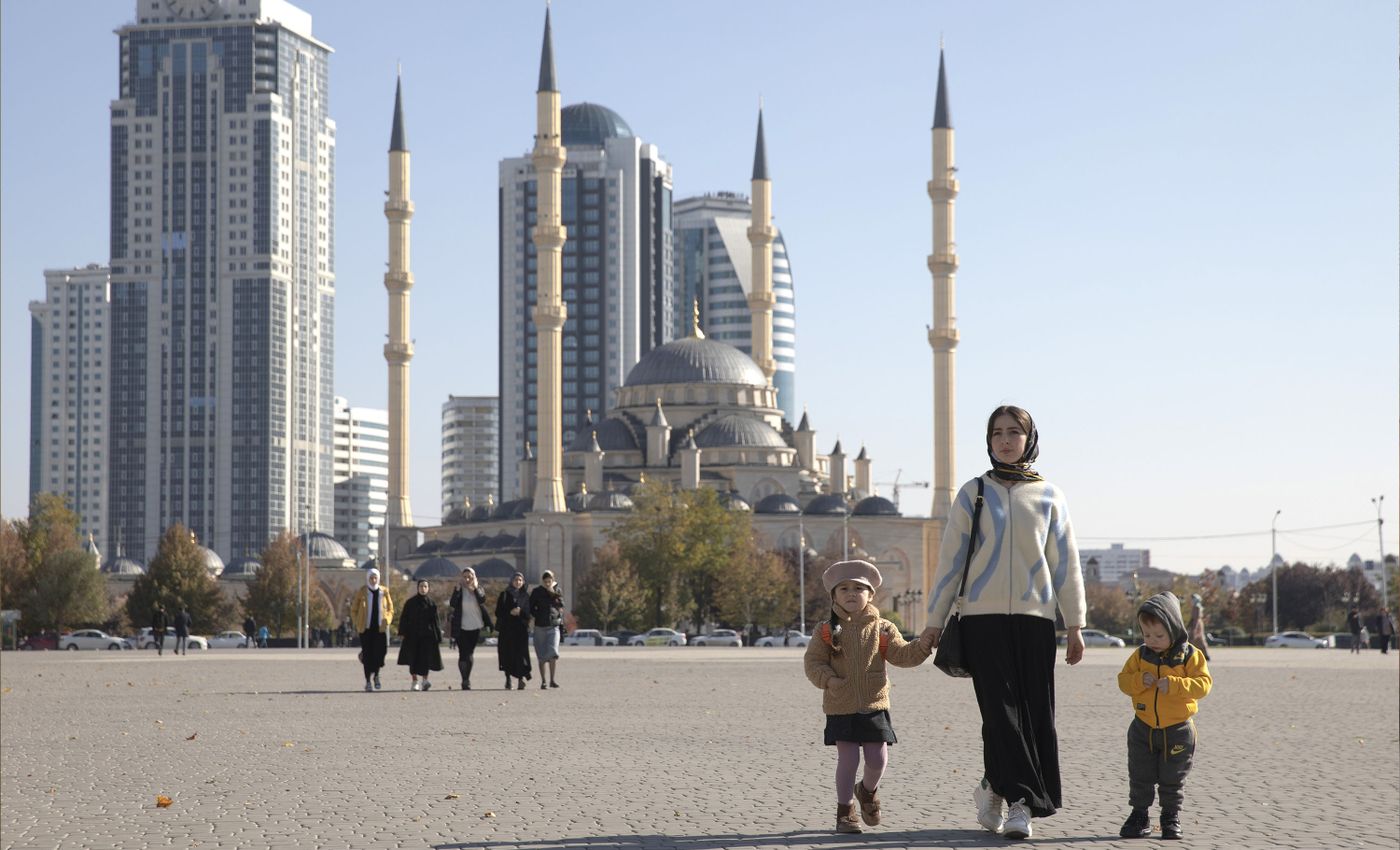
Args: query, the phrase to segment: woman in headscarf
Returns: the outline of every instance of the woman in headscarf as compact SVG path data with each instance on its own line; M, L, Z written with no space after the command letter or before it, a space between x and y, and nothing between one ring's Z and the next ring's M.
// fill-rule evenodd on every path
M935 647L959 592L969 545L973 550L960 609L964 662L970 671L982 719L984 776L973 792L978 822L986 829L1014 840L1032 837L1031 819L1049 817L1061 806L1061 783L1055 722L1054 669L1056 650L1056 608L1067 627L1067 664L1082 660L1086 607L1081 567L1064 495L1031 467L1038 455L1038 434L1030 414L1016 406L1001 406L988 419L986 442L993 469L960 488L942 538L929 606L929 630Z
M541 584L531 591L529 597L530 614L534 623L533 640L536 656L541 668L541 689L558 688L555 678L555 671L559 655L560 633L563 623L562 611L563 601L552 572L547 570L542 573ZM546 668L548 672L548 684L545 680Z
M517 571L512 577L509 585L499 596L496 605L496 623L498 631L498 657L499 669L506 675L505 688L511 690L511 678L516 679L516 689L524 689L525 680L532 678L529 654L529 597L524 588L524 575Z
M463 691L471 689L470 678L473 667L473 655L482 629L492 629L492 620L486 605L486 598L480 587L474 568L468 567L461 572L460 584L454 591L449 602L451 610L451 626L459 653L458 666Z
M1191 601L1192 605L1189 623L1187 627L1189 642L1201 651L1206 661L1210 661L1205 630L1205 617L1202 598L1200 594L1191 594Z
M387 650L387 639L394 609L393 602L387 588L381 586L379 569L372 568L367 571L366 585L357 591L351 606L351 619L360 636L361 651L359 656L363 666L365 677L365 691L379 690L381 686L379 671L383 667Z
M417 583L417 594L406 602L399 619L398 632L401 637L401 644L397 662L399 666L408 666L412 677L411 691L430 690L429 671L443 669L440 652L441 631L436 604L429 595L429 582L420 579Z

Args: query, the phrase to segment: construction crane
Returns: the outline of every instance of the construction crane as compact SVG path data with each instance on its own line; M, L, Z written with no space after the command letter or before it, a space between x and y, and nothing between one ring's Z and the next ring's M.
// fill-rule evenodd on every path
M894 481L890 482L876 482L876 486L891 486L892 500L897 510L900 505L900 492L901 488L921 488L926 489L930 487L930 483L926 481L904 482L901 483L902 469L898 470Z

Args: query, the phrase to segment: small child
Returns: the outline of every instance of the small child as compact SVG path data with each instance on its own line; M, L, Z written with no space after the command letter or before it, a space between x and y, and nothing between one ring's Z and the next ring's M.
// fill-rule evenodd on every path
M836 562L823 573L823 585L833 598L830 620L820 626L808 645L804 658L805 674L814 685L823 690L823 710L826 715L825 745L837 747L836 787L837 807L836 833L862 833L854 808L857 798L860 804L860 818L868 827L880 824L880 802L876 792L887 763L887 747L897 741L889 716L889 685L885 663L914 668L931 656L931 639L906 643L895 626L880 615L872 600L883 579L874 565L860 560ZM862 781L854 780L863 750L865 763Z
M1153 801L1155 787L1159 792L1161 807L1160 826L1163 839L1181 839L1180 811L1183 798L1181 787L1191 767L1196 745L1196 729L1192 718L1197 710L1197 700L1209 694L1213 683L1202 652L1188 642L1179 602L1171 592L1162 592L1147 599L1137 611L1144 644L1132 653L1117 678L1120 689L1132 698L1136 716L1128 729L1129 801L1133 810L1119 831L1122 838L1142 838L1152 834L1148 810Z

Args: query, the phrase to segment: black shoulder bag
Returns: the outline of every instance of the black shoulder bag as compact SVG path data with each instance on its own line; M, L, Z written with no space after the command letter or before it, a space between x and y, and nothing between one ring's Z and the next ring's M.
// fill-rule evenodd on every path
M933 662L936 667L952 677L966 678L971 677L971 671L966 662L960 626L960 616L970 565L976 545L983 502L984 483L980 475L977 480L977 495L973 512L967 554L957 598L952 611L942 631Z

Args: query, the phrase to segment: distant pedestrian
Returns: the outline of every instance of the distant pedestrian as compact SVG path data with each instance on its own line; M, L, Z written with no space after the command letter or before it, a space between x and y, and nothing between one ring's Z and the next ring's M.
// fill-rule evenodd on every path
M498 668L505 676L505 689L511 689L511 678L516 679L516 689L523 690L525 680L532 678L529 654L529 597L524 588L524 575L517 571L512 577L509 585L499 596L496 603L496 626L498 634Z
M1375 635L1379 638L1382 654L1388 654L1391 644L1395 640L1396 632L1396 621L1387 608L1383 607L1375 619Z
M1211 692L1212 680L1203 654L1188 641L1177 598L1168 591L1151 596L1138 610L1138 620L1144 642L1129 658L1117 677L1120 690L1131 698L1135 714L1127 733L1130 815L1119 830L1122 838L1144 838L1152 833L1148 810L1157 794L1161 804L1160 827L1163 839L1181 839L1180 811L1183 803L1182 785L1192 766L1197 739L1194 721L1198 700Z
M176 640L175 649L176 654L187 654L187 643L192 627L192 618L186 607L182 605L181 610L176 615L174 620L175 636Z
M359 654L365 677L365 692L381 689L379 670L383 667L387 651L389 629L393 619L394 605L388 589L381 586L379 569L372 568L367 571L366 585L358 589L351 605L351 618L355 628L360 634L361 650Z
M404 604L398 623L398 633L402 639L397 661L399 666L408 666L412 679L411 691L430 690L429 672L443 669L440 652L441 632L436 603L429 595L430 584L424 579L417 583L417 593Z
M482 629L492 629L492 621L487 609L485 595L481 590L475 571L469 567L462 571L459 585L454 591L449 603L451 610L450 628L455 637L458 654L458 667L461 678L461 690L471 690L470 680L473 664L473 655Z
M168 622L167 614L163 606L157 601L153 611L151 625L151 635L159 656L163 655L163 648Z
M246 638L244 645L245 648L254 646L256 627L254 617L250 615L245 618L243 625L243 631Z
M337 646L344 647L348 644L349 634L349 624L348 620L342 620L338 626L337 639Z
M541 577L541 584L532 590L529 597L530 615L534 623L533 640L536 655L541 671L541 689L558 688L555 676L561 638L563 601L552 571L546 570ZM544 679L548 669L548 684Z
M257 637L258 647L265 649L268 647L268 642L270 635L269 628L265 625L258 628Z
M1201 594L1192 594L1191 599L1192 605L1190 621L1187 627L1187 632L1190 643L1198 649L1208 662L1210 658L1205 631L1205 617Z
M1359 613L1359 609L1354 606L1350 610L1347 619L1347 626L1352 636L1351 649L1351 654L1359 654L1361 650L1362 639L1362 633L1364 629Z
M804 669L808 680L823 691L822 707L826 717L824 744L836 747L835 793L837 805L835 830L839 833L862 833L859 821L871 826L880 824L880 802L877 792L887 764L888 746L897 742L890 717L890 689L886 666L916 667L930 657L933 640L929 634L907 644L894 624L882 618L872 600L883 579L875 566L860 559L835 563L823 573L822 581L831 598L830 619L816 630L804 654ZM862 754L865 762L861 781L855 781Z

